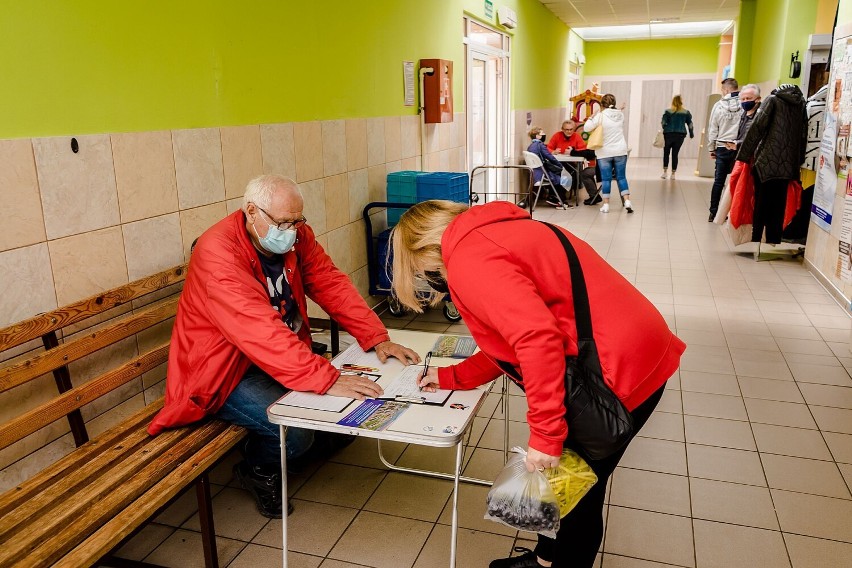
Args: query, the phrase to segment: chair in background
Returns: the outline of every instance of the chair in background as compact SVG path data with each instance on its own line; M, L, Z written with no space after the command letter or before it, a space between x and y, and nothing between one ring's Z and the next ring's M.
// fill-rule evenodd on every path
M531 206L530 211L532 212L537 204L542 188L547 187L559 204L564 209L565 205L562 201L555 187L544 169L541 158L537 155L528 151L523 151L523 155L526 165L541 172L541 178L533 184L536 187L534 200Z

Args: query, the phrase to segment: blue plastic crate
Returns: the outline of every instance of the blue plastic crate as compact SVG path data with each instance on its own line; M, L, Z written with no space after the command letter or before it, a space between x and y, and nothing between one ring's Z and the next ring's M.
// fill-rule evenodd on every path
M427 172L415 171L400 171L387 174L387 202L406 203L413 204L417 202L417 184L416 180L425 175ZM397 208L387 210L387 217L388 225L392 226L396 224L401 216L406 210Z
M467 173L451 172L433 172L416 178L416 200L419 202L431 199L439 199L465 203L469 203L469 178Z

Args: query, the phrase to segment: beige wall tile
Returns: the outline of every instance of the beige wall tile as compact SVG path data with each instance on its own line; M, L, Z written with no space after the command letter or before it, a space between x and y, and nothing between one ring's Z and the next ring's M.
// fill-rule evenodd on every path
M349 119L345 121L346 141L347 163L347 171L364 168L368 165L367 124L367 119Z
M71 137L40 138L32 139L44 214L45 227L48 240L119 224L120 218L110 140L108 135L77 136L79 150L76 154L71 151Z
M385 117L384 121L385 141L385 161L395 161L401 159L401 120L398 115L393 117Z
M420 119L419 115L401 116L401 132L400 147L401 149L400 158L409 158L420 154Z
M30 139L0 140L0 200L4 213L4 225L0 235L0 251L31 245L46 240L41 200L32 146Z
M441 149L439 143L439 135L438 130L440 125L438 124L431 123L423 125L424 131L423 145L422 152L428 154L437 152Z
M453 140L452 123L440 123L436 125L438 137L438 147L441 151L449 149L452 145Z
M173 267L184 262L179 213L174 213L126 224L122 226L127 261L128 277L130 281Z
M272 174L277 174L296 179L296 173L294 141L294 129L292 123L281 123L260 125L260 132L262 149L263 173Z
M385 163L385 132L384 128L385 120L381 117L368 118L366 122L367 150L367 166L373 166Z
M173 212L178 209L177 186L171 136L171 131L145 132L113 134L111 139L116 181L121 217L121 221L125 223Z
M382 299L378 297L369 296L369 270L367 266L364 266L351 274L350 277L359 293L366 301L371 308L377 304Z
M347 169L347 139L345 133L345 120L334 120L330 121L322 121L321 128L323 143L322 147L324 176L330 176L345 172Z
M246 185L248 181L262 174L263 168L260 127L256 125L233 127L222 127L220 130L226 199L241 197L245 192Z
M51 261L53 269L57 301L59 305L65 305L128 282L127 267L122 230L117 226L55 240L48 243Z
M52 442L46 446L43 441L37 440L37 436L52 428L48 427L27 437L22 441L0 451L0 467L5 467L0 473L0 492L4 492L18 484L23 482L70 452L74 449L74 442L70 433L58 439L50 438Z
M350 234L349 225L328 232L328 247L327 251L335 265L342 271L348 274L352 272L357 267L355 267L351 257Z
M299 122L293 124L293 134L296 178L297 182L316 180L323 177L324 168L323 161L323 130L320 122Z
M361 218L363 209L369 201L369 194L368 171L367 168L348 172L349 196L349 221L354 221Z
M0 288L3 292L0 296L0 327L4 327L57 307L57 302L54 289L54 283L47 243L42 243L0 253Z
M466 127L466 117L465 113L461 112L455 114L455 122L458 126L456 132L457 137L454 145L459 147L466 145L467 132Z
M183 254L186 260L189 261L190 255L190 249L192 242L211 226L224 218L227 214L226 206L224 202L220 202L205 206L186 210L180 212L180 226L183 245Z
M333 230L349 223L349 188L348 177L345 173L325 178L326 224L326 230Z
M231 199L225 202L228 215L242 208L242 198L237 198Z
M325 184L323 179L318 179L308 182L299 184L304 200L304 207L303 214L312 228L316 235L321 235L327 232L326 219L326 211Z
M185 209L208 204L225 199L225 193L221 142L218 128L174 130L172 134L177 183L180 208Z
M386 201L387 197L387 167L383 164L368 168L368 187L369 201Z
M348 271L350 274L356 270L361 268L367 264L366 237L364 222L363 219L347 225L349 231L350 255L352 266L352 270Z
M140 391L136 396L123 402L109 411L99 415L87 423L87 429L91 437L97 436L133 415L144 407L144 396Z

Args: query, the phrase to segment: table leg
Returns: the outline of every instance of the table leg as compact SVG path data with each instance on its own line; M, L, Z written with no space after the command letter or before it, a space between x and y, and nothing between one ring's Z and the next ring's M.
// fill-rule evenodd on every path
M281 461L282 517L283 568L287 568L288 564L287 523L288 496L287 481L286 454L285 439L286 441L286 426L280 425L281 453Z
M457 446L453 496L452 522L451 527L451 539L450 562L450 568L455 568L456 562L457 537L458 529L458 497L459 485L463 453L461 440Z

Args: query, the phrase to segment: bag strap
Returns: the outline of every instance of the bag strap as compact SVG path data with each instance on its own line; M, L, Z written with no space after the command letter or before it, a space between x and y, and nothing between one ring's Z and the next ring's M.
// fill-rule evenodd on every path
M563 232L551 223L542 222L554 232L561 242L567 257L570 270L572 293L578 338L578 342L583 339L592 340L593 336L590 308L588 293L582 269L579 259L573 246Z

